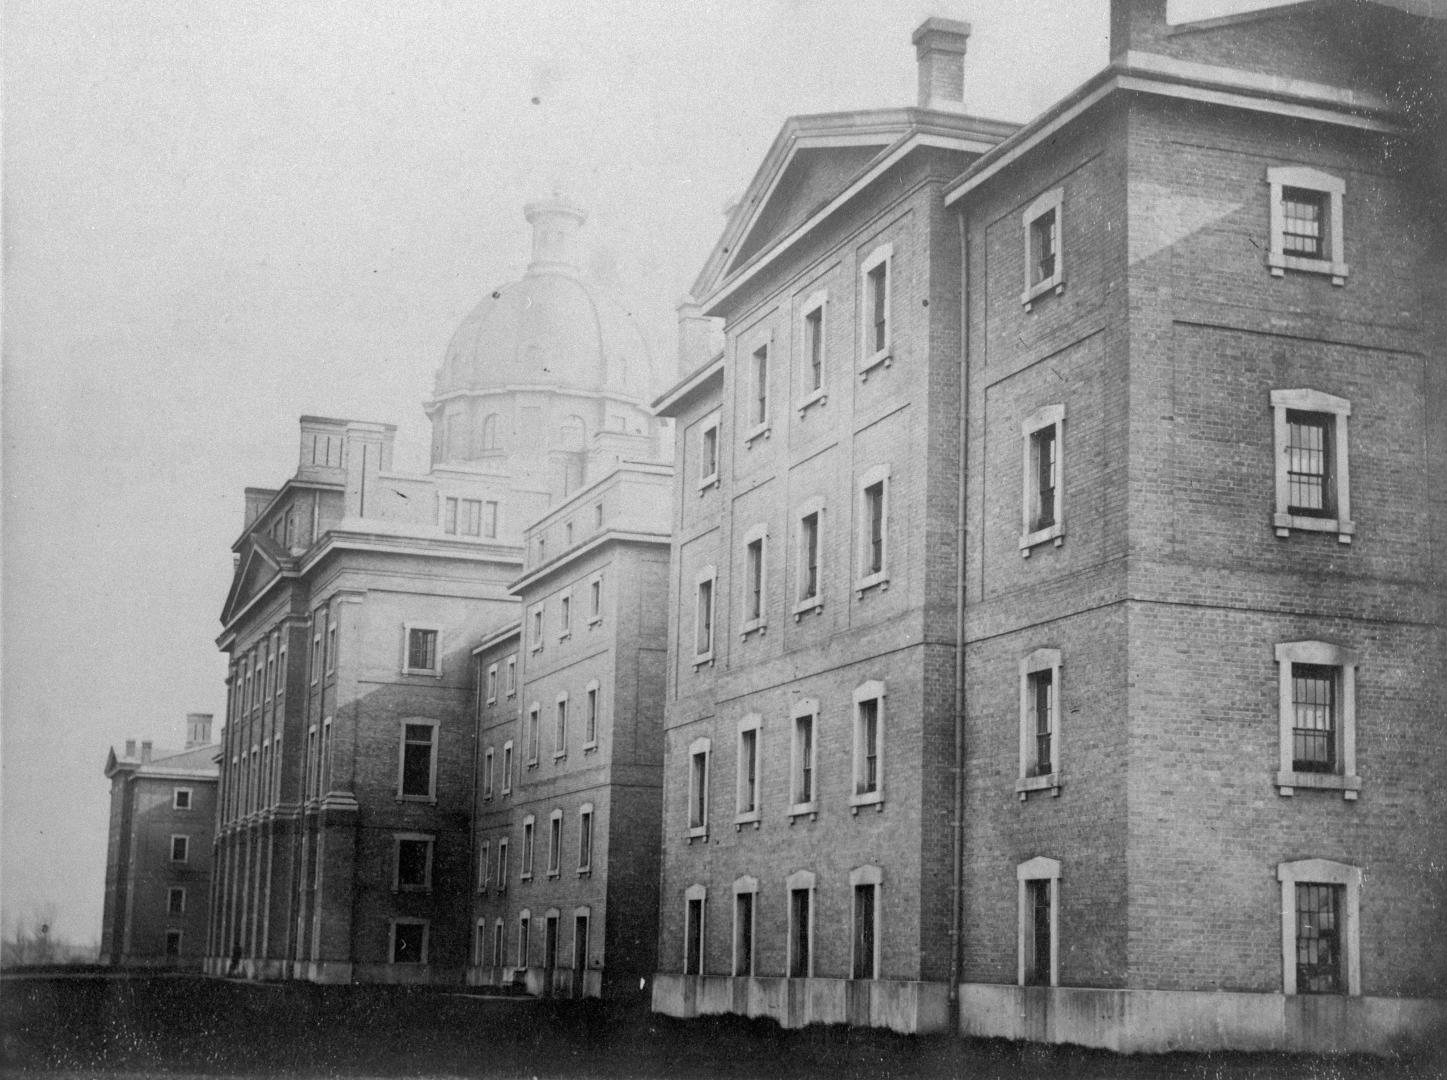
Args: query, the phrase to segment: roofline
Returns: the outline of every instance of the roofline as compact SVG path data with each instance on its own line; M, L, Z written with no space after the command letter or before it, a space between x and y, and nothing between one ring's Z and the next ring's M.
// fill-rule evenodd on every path
M1156 54L1130 51L1082 84L972 164L946 189L945 204L952 205L1110 95L1119 91L1147 93L1279 114L1385 133L1403 133L1407 128L1394 120L1397 111L1391 102L1377 95L1336 86L1178 60Z
M842 207L862 192L916 149L929 147L985 154L1006 137L995 138L991 133L951 130L948 126L916 124L904 135L885 150L843 190L785 235L757 253L739 270L699 301L703 315L715 316L717 307ZM920 110L910 110L930 118L954 115ZM982 121L996 126L1000 122Z
M503 626L486 637L470 651L471 655L475 656L484 651L513 637L521 637L521 619Z
M501 386L482 388L465 388L452 390L432 396L422 403L424 413L429 416L447 401L465 397L480 397L520 393L549 392L602 399L647 408L647 399L607 390L567 387L552 383L543 384L509 383Z
M672 476L673 466L672 461L654 461L622 458L618 460L611 468L596 479L566 497L564 501L546 511L531 522L525 530L525 536L535 533L549 523L561 519L574 512L596 492L609 482L626 473L657 476Z
M380 421L372 421L327 417L316 415L304 414L299 417L299 422L331 424L347 427L359 427L395 431L398 425Z
M709 384L715 381L722 382L725 354L721 351L712 359L682 379L652 403L653 413L658 416L672 418L696 395L703 392Z
M633 530L607 529L586 542L551 559L514 581L507 589L511 594L517 596L524 590L550 577L576 561L608 544L617 543L639 543L647 545L670 545L672 540L671 530L649 532Z
M258 512L230 547L233 552L238 552L243 543L255 530L258 523L269 514L281 497L294 488L345 492L345 484L318 480L309 480L294 476L286 479L280 488L275 489L257 488L246 488L247 492L254 490L261 491L274 490L272 497Z

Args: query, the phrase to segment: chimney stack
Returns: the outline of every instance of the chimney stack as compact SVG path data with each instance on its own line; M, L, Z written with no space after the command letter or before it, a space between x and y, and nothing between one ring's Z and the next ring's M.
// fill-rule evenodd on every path
M188 713L186 717L186 741L185 748L190 749L209 744L211 740L211 730L213 714L193 713Z
M681 298L676 307L678 319L678 374L681 379L697 370L709 360L711 327L711 321L702 315L700 306L690 294Z
M142 763L149 763L152 758L153 745L151 741L142 741L140 746L141 754L140 759Z
M963 82L964 76L964 58L971 29L970 23L931 16L914 31L912 41L916 48L918 65L919 107L923 109L964 112Z
M136 742L133 738L125 741L125 747L124 758L130 760L134 760L136 755Z

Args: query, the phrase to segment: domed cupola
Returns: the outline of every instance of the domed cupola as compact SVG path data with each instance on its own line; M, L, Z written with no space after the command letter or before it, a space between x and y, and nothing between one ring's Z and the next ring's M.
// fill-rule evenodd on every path
M646 406L666 385L633 314L586 278L577 258L577 233L586 220L586 212L558 195L526 205L525 216L532 228L532 258L523 277L488 290L455 331L435 380L433 398L424 405L433 425L433 465L472 463L496 471L531 474L537 471L523 460L547 451L578 455L588 452L593 435L602 431L651 437L657 427ZM581 481L581 464L565 469ZM546 471L557 473L555 462Z

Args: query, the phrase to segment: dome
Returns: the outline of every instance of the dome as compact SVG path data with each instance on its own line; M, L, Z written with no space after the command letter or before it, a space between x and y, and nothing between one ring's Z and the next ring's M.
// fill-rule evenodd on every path
M646 403L662 389L645 339L634 317L620 304L584 278L573 256L573 239L585 216L582 211L557 198L527 205L526 218L533 227L533 259L524 277L491 290L469 313L453 335L436 378L434 397L439 398L461 392L485 392L515 385L552 386L560 389L615 393Z

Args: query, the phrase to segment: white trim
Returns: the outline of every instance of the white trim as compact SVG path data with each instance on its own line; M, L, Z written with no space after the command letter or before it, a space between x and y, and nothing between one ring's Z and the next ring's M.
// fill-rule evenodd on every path
M440 626L430 623L405 622L403 627L404 631L402 642L403 652L400 671L404 674L429 676L439 678L442 674L443 632ZM411 651L411 639L414 632L433 634L433 664L432 668L410 667Z
M1277 864L1277 877L1281 885L1281 917L1283 980L1283 994L1296 995L1296 919L1295 886L1299 884L1329 884L1343 886L1344 900L1339 944L1342 948L1343 975L1347 996L1360 996L1360 895L1363 875L1360 868L1343 863L1322 859L1308 859Z
M857 907L855 894L860 887L871 887L873 891L873 916L874 924L872 929L873 953L871 960L872 977L875 981L881 977L883 957L882 942L882 869L875 865L866 865L852 869L849 876L850 936L850 979L854 978L856 963L855 947L858 940Z
M743 438L746 449L751 448L754 441L760 438L768 439L771 435L771 424L773 409L773 396L769 383L774 373L774 335L771 327L764 335L751 334L740 340L752 340L755 344L744 347L747 357L747 376L746 421ZM762 396L762 417L756 416L756 409ZM759 375L763 376L761 386Z
M881 364L888 366L892 363L892 346L894 338L893 298L894 272L893 262L893 243L885 242L876 246L860 262L858 284L860 301L856 308L860 313L860 345L858 371L865 377L875 367ZM875 321L872 317L877 313L872 308L873 296L870 286L870 275L882 265L884 276L884 341L880 348L873 346Z
M1053 987L1059 985L1059 883L1062 876L1061 864L1058 860L1040 856L1017 865L1017 985L1025 986L1028 959L1027 946L1033 932L1033 922L1028 900L1028 883L1032 881L1048 880L1050 884L1050 956L1049 960L1050 974L1049 986Z
M600 623L603 617L603 572L599 571L591 575L588 580L589 594L589 610L587 618L587 622L590 627Z
M816 928L816 876L812 871L800 870L789 875L786 881L786 957L785 978L812 978L814 969ZM807 891L807 918L808 922L806 938L807 961L806 968L802 975L794 975L795 952L794 945L796 930L794 923L793 894L800 891Z
M1273 277L1283 277L1287 269L1329 275L1334 286L1344 285L1348 270L1344 255L1343 205L1345 189L1345 180L1316 169L1303 166L1280 166L1267 168L1267 179L1270 193L1268 266ZM1282 205L1283 189L1287 187L1310 191L1326 196L1325 219L1326 234L1322 239L1326 257L1312 259L1285 253L1285 223Z
M687 823L689 839L706 838L708 834L710 807L711 740L707 737L699 737L692 741L688 749ZM696 763L702 758L701 777Z
M480 842L478 853L477 891L484 894L488 891L491 881L491 838L483 838Z
M823 529L826 506L823 497L813 497L800 504L794 511L795 558L796 588L792 609L796 623L804 613L822 610L824 606L825 552ZM804 595L802 589L808 578L808 564L804 542L804 521L814 516L814 541L815 587L812 595Z
M436 802L436 795L440 733L440 720L416 717L405 718L398 720L398 752L397 775L395 800L401 802ZM430 728L430 748L428 778L428 790L426 794L409 794L404 791L406 755L408 742L406 729L410 726Z
M1063 505L1065 456L1063 438L1064 404L1056 403L1040 407L1021 421L1022 451L1022 520L1019 546L1022 556L1028 558L1033 547L1050 539L1057 547L1062 545L1064 536ZM1032 529L1035 517L1034 511L1039 499L1038 485L1037 436L1046 429L1053 429L1056 465L1052 524L1039 529Z
M517 690L516 669L516 654L514 653L507 658L505 662L505 667L507 674L505 690L505 696L511 698L515 696Z
M500 795L507 796L512 793L512 776L514 752L514 740L506 740L502 746L502 779L500 787Z
M189 811L195 808L194 789L188 786L178 786L172 790L172 810ZM181 795L185 796L186 805L180 805Z
M489 666L486 675L486 690L485 703L489 705L495 704L497 699L498 671L498 664L494 663Z
M503 836L498 839L497 850L497 890L500 895L506 893L508 882L507 874L510 840L509 836Z
M430 923L428 919L411 917L395 917L390 920L388 962L392 964L405 963L427 964L430 941ZM396 960L397 932L398 926L422 926L422 937L421 954L415 961L400 961Z
M579 828L579 859L577 870L580 875L590 873L592 869L592 859L595 840L594 832L596 821L595 805L591 802L585 802L578 808ZM585 836L587 841L586 856L585 860L583 843Z
M167 893L166 915L182 915L186 914L187 892L186 886L168 886ZM178 905L172 903L173 898L179 895L180 901Z
M1270 401L1273 412L1273 429L1275 500L1273 526L1276 537L1289 537L1292 531L1336 532L1339 543L1351 544L1356 524L1351 520L1348 419L1351 413L1350 400L1308 388L1271 390ZM1291 513L1289 485L1289 437L1288 410L1322 414L1332 418L1332 470L1335 517L1320 517Z
M797 321L799 332L800 379L799 396L796 406L800 420L804 419L810 406L827 404L828 380L828 289L818 289L811 293L801 304ZM809 329L811 318L817 311L818 317L816 336L819 354L819 387L811 386L813 366L810 351L811 338Z
M602 719L601 686L599 679L591 679L584 687L585 712L584 717L584 733L583 751L597 748L598 739L597 734ZM590 738L589 727L590 723L592 728Z
M873 467L862 473L856 485L858 503L857 518L858 522L857 541L855 545L858 571L854 586L859 599L869 589L879 585L882 591L887 590L890 581L889 536L891 489L890 465L882 464ZM876 484L882 484L883 504L881 508L881 551L879 571L865 571L870 564L871 544L870 523L868 516L867 490Z
M531 880L533 875L536 841L536 816L531 813L524 815L522 821L522 850L520 868L520 880L527 881Z
M798 700L790 710L790 734L789 815L791 822L795 816L805 814L817 816L819 797L818 749L819 745L819 701L812 698L803 698ZM805 764L801 756L800 737L800 720L809 718L808 776L809 780L808 798L801 799Z
M542 650L544 646L545 628L545 601L534 605L528 610L527 627L527 642L530 653L536 653Z
M553 756L554 761L566 758L569 717L569 695L567 691L561 691L556 696L555 704L554 723L555 746Z
M518 914L518 934L516 942L516 968L524 971L530 966L531 946L532 939L531 928L532 916L530 908L521 908Z
M685 909L683 944L684 948L683 967L684 974L702 975L707 945L706 935L707 923L707 888L704 884L695 883L687 888L684 893ZM698 937L699 947L695 970L690 971L689 958L691 939L692 905L695 901L699 904L699 916Z
M1023 802L1031 791L1050 789L1052 796L1059 796L1063 785L1062 734L1062 655L1060 649L1040 648L1020 659L1018 664L1019 698L1019 774L1014 788ZM1052 691L1050 715L1051 731L1051 770L1047 773L1032 772L1036 759L1035 706L1031 674L1050 671Z
M549 813L549 829L548 850L546 866L546 877L553 878L560 876L563 839L563 812L560 808L556 808Z
M484 752L483 801L490 801L493 797L495 788L494 781L495 751L493 745L488 745Z
M524 750L526 754L525 764L529 768L535 768L539 763L541 752L540 723L540 702L534 700L529 706L526 713L524 734L526 742Z
M735 977L751 976L757 971L758 929L758 902L759 886L757 878L744 874L735 880L732 887L732 894L734 901L732 907L733 933L731 939L731 975ZM751 895L750 914L750 932L748 964L746 970L741 970L740 959L740 928L738 916L739 905L737 898L741 895Z
M739 721L737 732L737 748L736 807L735 826L753 822L758 829L762 817L762 716L758 713L749 713ZM752 731L754 738L752 764L754 773L752 791L749 792L744 749L744 735ZM744 809L746 794L752 794L752 809Z
M707 461L706 447L708 434L713 433L713 453L712 470L707 473L700 472L695 484L701 495L711 488L718 487L720 480L721 438L721 411L716 409L699 422L698 447L700 470Z
M692 663L695 670L704 663L713 663L717 645L717 620L718 608L717 585L717 571L714 565L710 564L701 568L695 575L694 604L694 616L692 620L693 654ZM704 584L708 584L709 604L707 621L702 618L699 602ZM707 650L699 650L701 631L707 625Z
M885 796L885 782L884 753L886 725L885 710L885 682L875 679L860 684L853 693L853 762L850 803L856 814L859 806L872 805L882 808ZM875 701L875 754L876 766L875 787L869 791L861 791L866 765L862 705L868 701Z
M1279 761L1276 782L1279 795L1292 796L1298 788L1341 790L1344 800L1356 800L1362 784L1361 778L1356 772L1355 741L1355 677L1358 657L1352 650L1323 641L1303 640L1276 644L1274 651L1278 672ZM1335 683L1336 705L1333 718L1337 768L1333 773L1294 772L1294 709L1292 693L1292 668L1294 664L1310 664L1334 668L1337 673Z
M740 640L746 640L749 634L757 631L762 635L767 629L768 609L768 526L762 522L749 527L743 538L744 565L742 597L743 607L741 615ZM750 611L755 583L750 573L750 550L754 544L758 544L757 589L758 609L756 614Z
M430 892L432 887L432 879L435 845L435 836L429 833L415 832L394 832L393 869L392 892ZM423 880L421 884L404 884L401 879L401 852L403 843L425 843L425 858L423 868Z
M1064 292L1065 284L1063 269L1064 232L1063 225L1063 187L1057 187L1036 197L1021 214L1024 260L1024 283L1021 299L1026 311L1032 310L1033 302L1042 295L1052 292L1058 295ZM1048 213L1054 214L1055 244L1053 274L1035 281L1035 224Z

